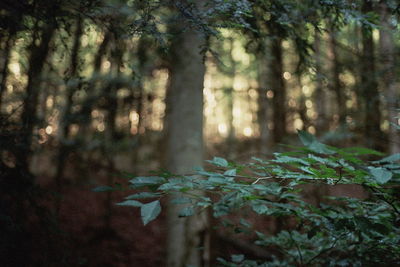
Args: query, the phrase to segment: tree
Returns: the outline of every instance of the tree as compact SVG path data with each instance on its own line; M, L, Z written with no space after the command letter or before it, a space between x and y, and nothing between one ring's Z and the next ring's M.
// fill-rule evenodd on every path
M396 66L395 64L396 60L395 45L393 36L394 26L391 21L391 11L388 6L387 2L382 0L379 4L380 22L380 37L379 41L380 71L382 74L382 84L387 104L388 114L387 118L390 123L388 136L389 142L389 149L391 153L400 153L400 136L395 126L398 125L398 116L399 100L400 96L397 89L395 72Z
M382 133L380 127L381 120L380 101L380 94L378 90L378 85L376 75L376 65L374 53L375 49L371 26L365 23L362 27L362 55L360 64L362 69L361 78L361 85L363 90L365 119L364 123L365 125L365 139L367 147L377 149L381 149L382 140L380 140ZM362 7L362 12L367 16L373 16L373 5L372 1L364 1Z
M174 25L173 30L181 33L173 37L170 52L170 74L167 95L167 113L166 117L167 137L167 149L166 153L168 170L174 173L183 175L192 171L193 166L201 166L203 159L203 88L205 68L203 62L203 58L200 52L205 41L202 34L192 29L183 29L181 25ZM167 267L180 267L189 265L198 266L208 261L208 245L204 244L207 240L207 215L203 214L190 218L179 218L182 207L169 205L167 212ZM197 8L202 8L204 1L196 1Z

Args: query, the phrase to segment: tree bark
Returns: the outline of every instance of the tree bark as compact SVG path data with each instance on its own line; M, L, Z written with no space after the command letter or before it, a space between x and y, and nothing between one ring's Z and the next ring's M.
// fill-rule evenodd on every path
M399 125L398 121L395 117L399 117L400 101L400 95L396 86L395 64L396 60L395 45L393 37L393 32L395 28L390 22L391 14L386 2L387 1L380 1L379 8L381 23L379 44L381 67L380 73L382 73L382 80L383 90L385 93L388 112L388 121L391 122L388 135L389 143L389 151L391 154L400 153L400 136L399 132L393 124Z
M271 72L270 83L273 93L272 105L273 107L273 119L274 125L273 132L273 136L275 143L279 143L286 134L286 114L287 110L286 105L286 89L285 84L283 78L283 58L282 39L279 37L275 37L271 42L270 47L271 51L270 56L271 56L270 63L270 68Z
M138 86L133 90L132 94L136 97L136 90L138 90L136 100L136 110L138 115L137 130L135 137L135 147L132 156L133 172L136 176L138 173L139 155L139 151L141 147L142 143L142 135L145 133L146 129L144 122L145 116L145 107L144 103L145 99L145 95L143 81L146 73L145 68L148 61L147 48L148 43L145 37L142 36L139 40L138 48L137 52L138 68L136 77Z
M5 37L4 44L4 48L2 52L1 65L1 69L0 73L1 77L0 84L0 113L1 111L3 101L3 97L6 90L6 83L8 75L8 65L10 60L12 47L14 43L15 37L15 32L9 32L9 33L6 39Z
M346 116L347 112L346 105L346 99L343 85L340 79L341 69L341 64L339 61L337 49L335 29L331 29L329 34L330 40L330 45L332 64L332 82L331 86L336 96L337 110L339 126L341 127L345 126L346 122Z
M110 83L105 89L103 94L107 97L107 114L105 120L106 124L105 133L105 146L103 146L103 151L106 155L107 163L107 186L113 186L113 174L115 171L114 154L115 154L112 148L115 141L117 133L116 126L116 122L118 111L118 97L117 93L120 86L118 79L119 79L121 73L120 68L122 67L123 63L124 42L116 32L118 31L114 29L114 37L111 52L111 62L110 73L114 79L111 79ZM108 191L106 196L105 205L105 210L104 223L106 229L112 229L111 225L114 205L112 202L112 192Z
M28 81L26 89L26 95L23 102L23 108L21 118L23 131L22 136L22 146L17 156L19 164L23 167L28 168L28 159L31 153L31 147L34 127L36 123L36 114L40 90L41 78L46 59L49 53L50 43L56 29L55 21L50 21L42 27L40 34L40 44L36 46L37 39L33 38L30 48L31 50L29 61L28 76Z
M55 180L58 194L61 194L61 182L66 164L66 160L70 151L70 148L66 141L68 140L69 136L69 132L71 121L71 110L73 102L72 99L74 94L78 88L78 84L76 83L76 79L78 79L79 65L79 56L80 44L81 38L83 34L83 21L81 17L78 17L76 24L76 26L71 54L69 70L69 78L67 79L66 88L65 103L61 113L59 124L59 131L58 135L59 141L59 150L57 158ZM61 201L59 196L56 201L56 214L59 213Z
M235 138L234 115L233 111L234 103L235 92L234 87L234 81L236 73L236 63L233 57L234 40L231 36L229 39L230 47L229 56L229 60L230 66L229 73L232 79L231 87L225 89L225 95L227 102L227 110L228 130L227 145L228 149L227 150L227 154L228 158L233 158L235 151Z
M167 115L166 119L167 127L167 167L173 174L186 174L192 172L194 166L201 166L203 162L203 86L205 69L200 47L205 41L201 34L189 29L174 38L170 50L171 55L170 76L167 94ZM167 209L167 267L207 266L208 258L208 245L204 244L207 239L207 218L205 213L181 219L178 214L183 207L170 204ZM197 5L203 5L203 1L197 1ZM183 28L175 26L180 30Z
M258 104L257 119L258 121L260 138L259 143L259 151L262 155L266 155L268 153L268 149L270 137L270 131L268 127L269 117L269 101L267 97L268 87L268 78L269 74L268 72L268 68L265 63L268 60L266 55L267 51L259 51L258 74Z
M376 78L376 72L374 50L374 42L372 34L372 29L367 25L363 25L362 32L362 36L363 50L361 62L362 71L361 76L361 82L365 105L365 122L364 120L365 128L365 139L367 147L379 150L382 150L382 140L380 140L382 133L380 128L381 116L379 95L377 79ZM373 11L372 1L364 1L362 8L363 13L366 14Z
M329 129L328 119L327 112L327 99L326 88L324 88L322 75L323 75L321 47L321 36L319 32L316 32L314 35L315 38L314 43L314 49L315 53L314 56L315 60L316 76L316 86L313 97L314 99L314 105L316 106L317 118L315 123L316 131L319 136L323 133Z

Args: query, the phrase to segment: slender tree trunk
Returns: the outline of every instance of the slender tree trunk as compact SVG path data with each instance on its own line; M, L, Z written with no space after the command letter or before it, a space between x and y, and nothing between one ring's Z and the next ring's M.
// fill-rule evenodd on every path
M341 127L345 126L346 122L346 116L347 112L346 107L346 99L343 85L340 79L341 69L341 64L339 61L337 49L335 29L331 29L329 37L330 37L330 45L332 64L332 82L331 86L336 96L337 109L339 126Z
M282 40L280 37L276 37L271 41L270 66L271 74L270 81L270 85L273 91L273 98L272 102L273 108L273 117L274 125L273 134L275 143L279 143L286 134L286 115L287 111L286 104L286 89L285 84L283 78L283 57Z
M268 85L268 78L269 74L268 72L268 68L265 63L268 60L266 55L267 51L262 51L259 53L258 70L258 106L257 117L259 128L260 139L259 144L259 152L263 155L267 155L268 151L270 136L270 131L268 127L269 117L269 102L267 97Z
M298 110L300 117L303 123L303 127L302 130L307 130L309 126L313 125L312 124L309 117L308 118L307 111L308 109L306 104L307 100L307 98L305 94L303 93L302 88L302 83L303 85L301 78L302 73L300 71L297 75L298 82L298 86L300 87L299 109Z
M23 167L28 168L28 159L31 153L31 147L34 127L36 123L36 114L40 90L41 78L45 61L49 53L50 43L56 28L55 22L53 21L44 25L40 35L40 44L36 46L37 39L34 37L31 45L31 52L29 60L28 77L28 81L26 89L26 95L23 104L23 108L21 118L23 130L22 139L22 147L17 156L19 164Z
M4 48L2 52L1 64L0 75L1 75L0 82L0 113L2 107L3 97L6 90L6 83L8 75L8 65L10 60L12 47L14 43L15 38L15 34L14 32L10 32L7 37L4 41Z
M205 41L201 34L188 29L174 38L170 49L171 55L170 77L167 95L167 149L166 153L167 159L167 168L172 172L178 174L192 173L194 166L201 166L203 162L203 86L205 69L200 47ZM182 207L175 205L169 205L167 209L167 267L207 266L208 259L207 230L207 217L205 213L186 218L180 218L179 213ZM203 1L196 1L199 5L203 5Z
M227 154L229 158L232 158L235 151L235 137L234 116L233 112L234 102L234 81L236 73L236 63L233 57L234 39L232 38L231 37L229 41L230 43L229 59L230 63L230 71L229 71L232 78L232 83L230 88L226 88L225 92L225 96L227 101L228 129L227 145L228 147Z
M327 97L326 92L323 83L323 75L321 47L321 36L319 32L316 32L314 36L315 36L314 46L315 56L314 54L315 59L316 77L316 86L313 97L314 99L314 105L316 106L317 118L315 123L316 127L316 131L318 135L328 130L329 128L327 112Z
M82 105L82 110L80 114L81 120L78 136L83 136L83 137L87 136L90 128L91 120L91 114L93 105L96 101L96 96L98 87L98 83L96 81L96 76L100 74L101 70L101 66L108 49L112 36L111 31L107 31L104 36L103 40L99 47L94 59L93 65L93 69L92 80L89 85L89 88L86 99Z
M400 95L396 86L395 64L396 60L395 45L393 37L393 32L395 28L390 21L391 15L388 7L386 1L380 1L380 5L379 7L381 22L379 45L381 63L382 83L386 98L388 113L388 121L392 123L389 126L389 132L388 136L389 142L389 150L391 154L400 153L400 132L392 124L399 125L398 121L395 117L399 117L400 101Z
M59 124L59 150L57 158L55 179L58 195L56 202L56 214L58 214L60 209L61 200L60 196L61 192L61 182L66 164L66 159L68 158L69 150L70 148L66 142L69 137L69 130L71 122L70 118L71 116L71 110L73 102L72 98L78 87L76 80L78 79L79 65L79 57L80 43L83 32L83 21L80 16L77 21L76 26L71 54L69 70L70 71L69 76L66 83L66 88L65 103L61 113Z
M145 131L144 119L145 107L144 103L145 99L145 94L144 90L143 81L145 74L145 67L147 63L148 59L147 52L147 43L145 37L141 37L139 41L137 54L138 64L138 75L136 76L138 87L133 89L138 90L136 101L137 103L137 111L138 115L137 130L135 142L135 148L132 155L133 169L134 174L137 174L138 170L139 156L139 150L141 146L142 142L141 136ZM135 95L135 91L132 93Z
M374 42L372 34L372 30L368 25L363 25L362 37L363 49L361 64L362 68L361 79L365 104L365 131L366 145L371 148L381 150L382 148L381 144L384 143L380 139L382 135L380 128L381 116L379 95L377 79L376 78L376 73L374 51ZM366 14L373 11L372 1L364 1L362 8L363 13Z
M106 89L104 93L107 97L107 105L106 128L106 140L105 144L104 151L107 155L107 163L108 167L107 176L107 186L112 186L113 182L113 174L115 171L114 155L114 151L112 148L115 141L117 132L116 129L116 122L118 110L117 92L120 86L118 79L120 75L120 69L123 63L123 50L124 45L123 42L118 35L114 32L113 48L111 52L111 65L110 69L111 73L114 78L109 86L104 89ZM105 229L111 229L111 222L114 204L112 202L112 192L107 192L105 203L106 212L104 217Z

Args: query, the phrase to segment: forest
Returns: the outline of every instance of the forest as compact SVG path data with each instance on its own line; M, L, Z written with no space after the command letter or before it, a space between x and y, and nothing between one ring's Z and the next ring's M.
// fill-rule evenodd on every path
M24 0L1 0L0 8L0 266L94 266L187 267L238 266L242 267L297 266L400 266L400 4L398 0Z

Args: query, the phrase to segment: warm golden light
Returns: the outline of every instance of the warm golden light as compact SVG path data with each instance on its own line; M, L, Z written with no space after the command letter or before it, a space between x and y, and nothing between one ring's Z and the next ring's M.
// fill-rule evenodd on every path
M291 73L289 72L284 72L283 76L285 80L290 80L291 78Z
M245 127L243 130L243 134L247 137L251 137L253 133L253 131L251 127Z
M222 123L221 123L219 124L218 125L218 131L221 136L226 136L227 134L227 128L226 124Z
M53 127L49 125L49 127L48 125L45 129L46 134L51 135L53 132Z
M105 130L105 126L104 123L100 123L97 125L97 129L99 132L103 132Z

